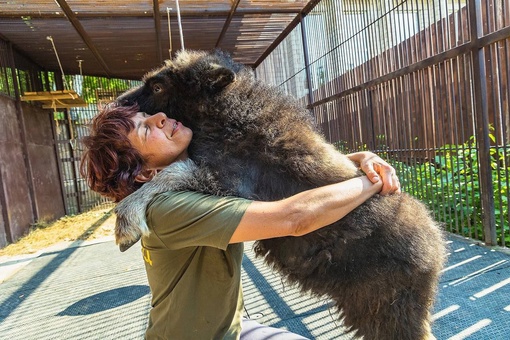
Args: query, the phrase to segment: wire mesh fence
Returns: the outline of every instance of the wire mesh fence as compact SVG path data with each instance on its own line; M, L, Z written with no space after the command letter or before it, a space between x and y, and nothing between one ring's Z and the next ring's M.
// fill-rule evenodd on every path
M421 199L432 208L437 219L444 222L449 231L484 241L492 245L510 246L509 206L510 142L509 84L510 56L510 6L505 2L494 0L395 0L386 1L323 0L307 14L283 41L256 69L257 77L278 86L307 104L328 140L345 152L370 149L391 160L397 169L405 190Z
M138 81L110 79L76 75L69 76L67 81L88 104L86 107L73 107L69 109L54 112L55 132L56 143L59 157L60 168L66 200L66 213L73 214L86 211L98 205L113 204L111 201L90 190L85 179L81 177L79 167L84 149L80 141L82 137L87 136L92 118L98 113L99 106L112 101L123 92L139 83Z

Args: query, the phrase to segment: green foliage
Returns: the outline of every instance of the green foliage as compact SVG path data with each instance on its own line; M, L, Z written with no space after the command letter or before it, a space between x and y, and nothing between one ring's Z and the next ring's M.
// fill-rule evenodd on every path
M113 79L89 76L66 76L66 79L71 88L80 93L82 98L89 104L95 104L98 100L96 93L97 90L111 92L112 96L112 99L122 92L123 92L135 85L137 82L120 79Z
M54 110L53 115L54 120L58 121L62 121L65 120L65 113L62 111L55 111Z
M0 67L0 93L5 95L14 96L14 89L12 73L11 69L7 67Z
M479 167L487 165L480 165L475 137L471 136L465 143L458 145L446 145L436 151L434 159L424 162L405 163L401 161L390 160L397 171L404 191L413 195L429 206L433 212L436 220L443 223L448 231L476 239L483 240L484 236L482 217L482 198L479 176ZM510 247L509 203L510 165L510 145L491 147L489 155L494 201L494 211L497 234L497 243L502 246ZM355 146L353 151L349 149L346 142L339 141L335 145L341 151L346 153L363 150L363 147ZM383 145L378 145L378 155L385 159L390 159L390 150ZM491 134L490 139L496 146L496 137Z
M471 137L466 143L459 145L445 145L437 152L433 161L410 165L400 162L393 162L399 174L403 188L424 202L432 209L437 220L444 223L447 230L465 236L483 240L484 236L482 218L482 198L479 177L479 161L475 138ZM510 228L508 218L508 194L510 170L508 155L505 151L505 147L493 147L490 151L490 167L492 178L495 217L497 233L497 241L499 245L510 246Z

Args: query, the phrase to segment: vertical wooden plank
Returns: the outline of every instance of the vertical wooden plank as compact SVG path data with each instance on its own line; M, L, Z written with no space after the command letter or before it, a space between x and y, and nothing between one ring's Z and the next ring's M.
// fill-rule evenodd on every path
M21 143L22 143L23 157L26 169L26 179L29 190L30 197L26 197L30 202L32 213L32 219L34 222L38 220L39 216L38 209L36 202L32 165L29 158L26 134L26 125L20 98L20 86L18 81L18 77L16 73L16 66L14 56L14 49L12 43L8 42L7 46L10 68L12 73L13 85L14 89L16 113L19 125L19 131Z

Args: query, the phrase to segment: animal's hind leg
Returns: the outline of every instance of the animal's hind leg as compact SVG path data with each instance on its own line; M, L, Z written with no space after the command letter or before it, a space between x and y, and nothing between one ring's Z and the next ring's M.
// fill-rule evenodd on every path
M430 314L429 316L423 327L426 331L425 335L423 339L426 340L437 340L437 338L432 334L431 325L429 319L430 321Z
M358 336L363 336L363 340L429 340L434 339L430 327L430 309L435 295L436 275L423 275L417 274L412 282L406 283L400 278L384 274L364 284L351 283L343 292L344 296L338 299L338 307L342 309L342 315L345 326L349 327ZM387 277L382 279L383 275Z

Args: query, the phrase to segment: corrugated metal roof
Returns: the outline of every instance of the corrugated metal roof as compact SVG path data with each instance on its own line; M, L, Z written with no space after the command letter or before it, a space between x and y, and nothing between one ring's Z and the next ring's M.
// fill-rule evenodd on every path
M12 43L16 49L39 65L51 71L60 70L52 45L46 37L51 35L66 74L80 74L78 59L82 61L82 74L132 79L138 79L146 72L160 65L169 55L169 32L172 38L172 48L174 52L181 48L175 0L96 0L92 1L66 0L0 1L0 37ZM300 12L306 12L317 1L301 0L270 1L266 0L179 0L185 48L210 50L216 47L229 51L236 60L249 65L256 64L272 44L298 16ZM168 24L168 12L170 16L170 31Z

